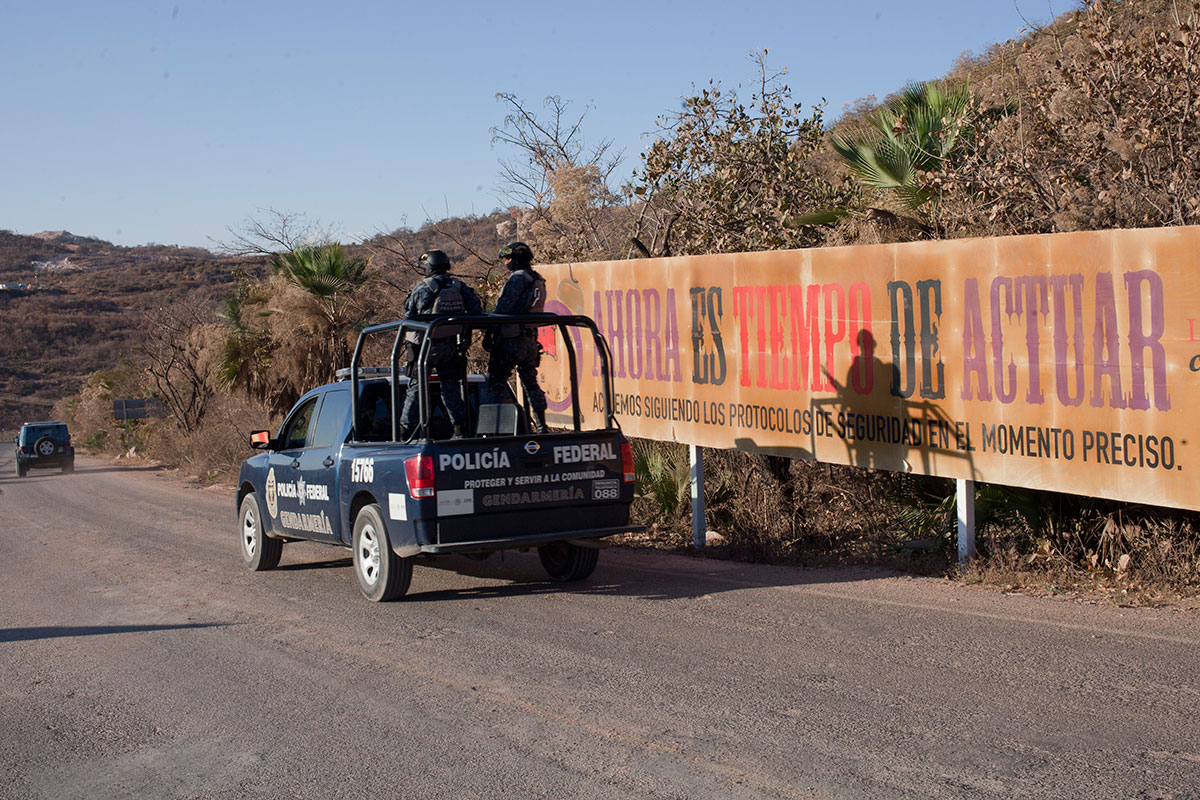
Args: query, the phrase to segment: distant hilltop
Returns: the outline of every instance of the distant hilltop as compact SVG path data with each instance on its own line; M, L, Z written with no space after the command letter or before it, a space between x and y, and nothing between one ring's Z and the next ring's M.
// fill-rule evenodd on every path
M60 274L70 272L88 272L120 266L141 266L159 268L166 263L216 262L221 259L205 249L153 244L128 247L115 245L97 237L77 235L65 230L44 231L33 234L19 234L0 229L0 281L7 283L24 282L36 282L38 274Z
M29 235L35 238L61 245L76 246L87 243L112 244L96 237L88 237L75 235L65 230L57 231L45 231Z

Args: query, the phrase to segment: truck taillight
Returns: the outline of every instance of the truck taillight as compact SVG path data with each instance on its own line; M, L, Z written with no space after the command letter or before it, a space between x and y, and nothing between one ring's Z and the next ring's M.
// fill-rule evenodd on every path
M22 445L20 449L22 454L28 454L30 451L30 447L27 445Z
M406 474L410 495L414 498L433 497L435 493L434 482L435 477L434 468L434 461L432 455L418 455L405 459L405 466Z
M621 453L623 477L624 482L631 483L635 480L634 469L634 464L631 444L628 442L622 442L620 446L621 448Z

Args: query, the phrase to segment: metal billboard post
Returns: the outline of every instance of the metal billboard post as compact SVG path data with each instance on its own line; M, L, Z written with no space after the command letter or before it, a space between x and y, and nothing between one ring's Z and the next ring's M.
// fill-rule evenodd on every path
M702 449L695 444L689 445L692 511L693 545L694 549L704 549L706 542L706 530L704 488L704 473Z
M974 558L976 554L975 541L975 480L956 479L957 530L958 544L958 559L960 566L965 566L967 562Z

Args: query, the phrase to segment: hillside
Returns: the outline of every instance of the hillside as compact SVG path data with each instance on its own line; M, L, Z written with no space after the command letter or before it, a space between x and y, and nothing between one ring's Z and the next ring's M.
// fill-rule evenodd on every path
M124 247L63 231L24 235L0 229L0 283L27 285L25 290L0 290L0 429L10 429L29 419L50 417L55 401L77 394L83 380L95 371L135 365L143 314L197 290L218 300L235 292L238 274L264 274L265 258L220 256L203 249L162 246ZM436 247L446 250L455 262L456 272L484 284L490 265L483 260L493 257L501 241L497 228L507 217L506 213L484 217L443 220L415 230L403 229L377 236L352 249L357 256L371 257L373 267L385 278L378 302L380 319L396 317L403 293L418 277L412 265L424 250Z
M27 419L50 417L55 402L78 391L82 379L96 370L113 367L129 357L140 328L141 313L197 287L218 294L231 288L233 262L200 249L161 246L119 247L105 241L56 232L28 236L0 230L0 283L27 284L26 290L0 290L0 428L12 428Z

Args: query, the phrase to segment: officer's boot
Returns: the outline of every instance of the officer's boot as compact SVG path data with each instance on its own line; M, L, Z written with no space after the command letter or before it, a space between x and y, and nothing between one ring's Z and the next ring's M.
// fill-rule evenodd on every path
M454 424L451 439L458 439L465 438L465 433L463 427L459 425L455 425Z
M538 434L543 434L548 432L548 427L545 418L545 409L540 410L536 409L533 412L533 424L534 432Z

